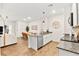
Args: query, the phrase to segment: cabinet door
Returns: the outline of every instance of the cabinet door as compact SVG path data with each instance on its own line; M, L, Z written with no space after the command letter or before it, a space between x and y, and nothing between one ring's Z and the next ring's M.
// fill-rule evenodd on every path
M17 40L15 36L14 35L10 35L9 38L9 44L13 44L17 42Z
M29 36L28 42L29 46L29 48L33 48L33 49L37 50L37 37L33 36Z
M37 39L37 44L38 42L37 47L39 48L43 46L43 36L38 36Z
M48 35L44 35L43 38L43 45L45 45L46 44L47 36Z
M3 37L0 37L0 47L4 46L4 41Z
M48 34L45 40L45 44L46 44L50 41L50 37L49 36L51 35Z
M52 34L49 34L47 38L47 42L49 42L54 39L52 39Z
M52 34L47 34L49 35L45 35L43 38L43 45L44 45L51 41L52 39Z
M5 37L5 45L8 45L13 44L17 42L16 33L15 29L16 31L16 26L14 22L9 22L11 23L6 23L7 25L8 32L4 33L6 34Z
M16 43L16 38L12 35L7 35L5 41L5 45L8 45Z

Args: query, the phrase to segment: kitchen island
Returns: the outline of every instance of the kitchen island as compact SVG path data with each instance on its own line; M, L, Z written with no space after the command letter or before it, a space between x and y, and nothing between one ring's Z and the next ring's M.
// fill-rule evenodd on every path
M31 48L37 51L38 49L39 48L45 45L49 42L52 41L52 32L47 32L49 33L45 32L44 33L37 35L39 34L33 34L29 35L28 42L28 48Z

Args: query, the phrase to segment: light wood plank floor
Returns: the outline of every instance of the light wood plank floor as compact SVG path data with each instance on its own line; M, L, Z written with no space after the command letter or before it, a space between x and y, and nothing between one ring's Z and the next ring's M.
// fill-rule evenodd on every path
M56 48L58 44L58 42L51 42L46 45L38 50L39 51L32 50L34 49L29 49L28 46L28 40L22 39L18 39L18 40L17 44L9 46L2 48L1 47L2 55L3 56L57 56L58 54L58 49Z

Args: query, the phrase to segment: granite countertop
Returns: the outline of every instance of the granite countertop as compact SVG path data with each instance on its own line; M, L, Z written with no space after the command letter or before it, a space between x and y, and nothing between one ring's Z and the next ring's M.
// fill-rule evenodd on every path
M43 32L43 35L51 34L53 32Z
M66 35L61 39L60 43L57 48L67 51L74 53L79 54L79 42L75 41L75 38L73 36L70 40L70 36L68 34L64 34Z
M77 42L77 38L76 38L73 36L69 37L71 36L69 34L65 34L63 38L62 37L61 41L65 41L77 43L79 43L79 42Z
M51 32L42 32L44 33L36 34L38 33L33 33L28 36L41 36L53 33Z
M68 42L66 41L61 41L57 48L68 51L74 53L79 54L79 43Z

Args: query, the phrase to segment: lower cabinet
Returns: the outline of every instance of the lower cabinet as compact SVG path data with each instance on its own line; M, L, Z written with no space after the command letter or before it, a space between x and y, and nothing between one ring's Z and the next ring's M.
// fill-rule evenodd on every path
M4 40L3 36L0 36L0 47L4 46Z
M37 44L38 42L37 47L38 48L39 48L43 46L43 37L42 36L38 36L37 39Z
M37 51L37 49L41 47L43 44L43 40L42 36L29 36L28 43L28 47L33 49Z
M31 36L29 36L28 43L28 48L33 48L31 49L37 50L37 37Z
M52 41L52 34L46 34L48 35L44 35L43 38L43 45L47 44L48 42Z
M2 47L8 45L17 43L17 40L15 36L13 35L5 34L5 36L0 36L0 47ZM5 37L5 38L4 39L4 37Z
M8 45L16 43L16 38L12 35L7 35L5 41L5 45Z
M37 51L37 49L41 47L46 44L52 40L52 34L48 34L44 35L34 36L30 35L28 41L28 48L31 48Z

